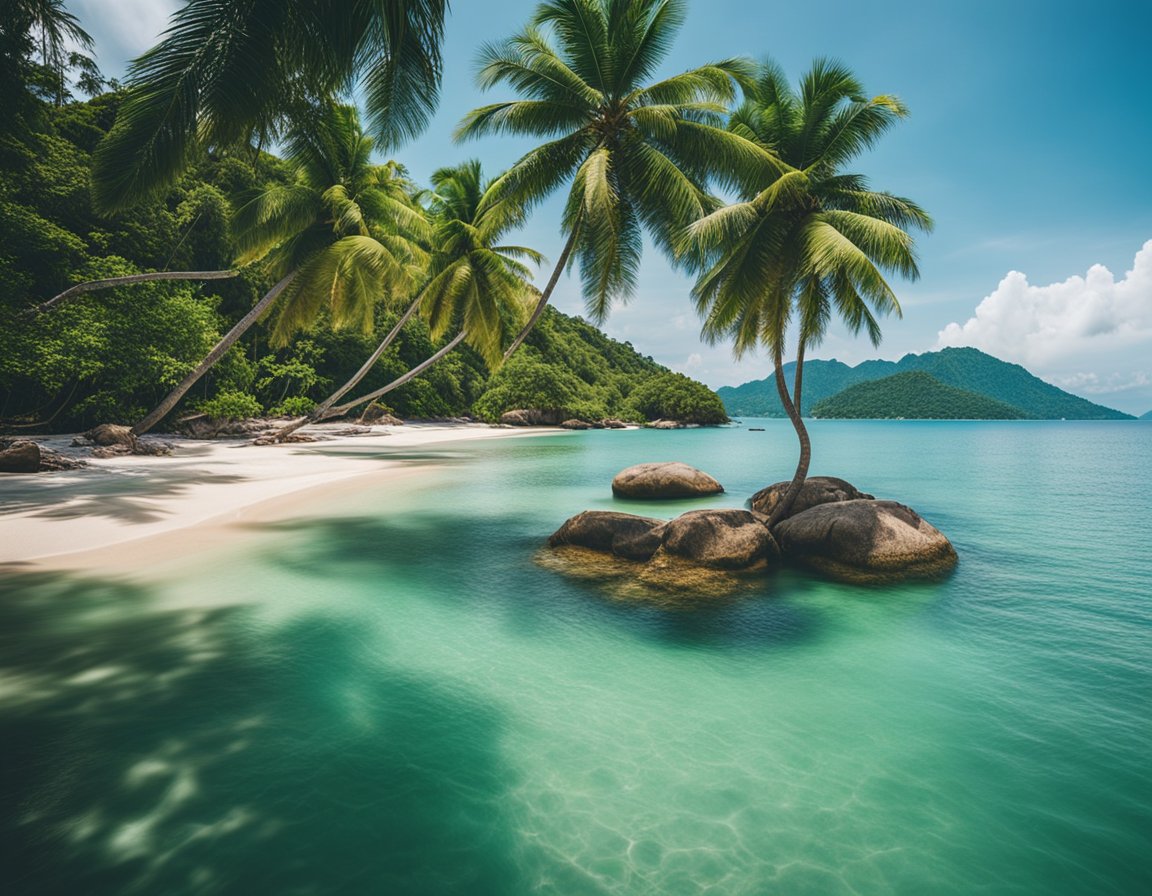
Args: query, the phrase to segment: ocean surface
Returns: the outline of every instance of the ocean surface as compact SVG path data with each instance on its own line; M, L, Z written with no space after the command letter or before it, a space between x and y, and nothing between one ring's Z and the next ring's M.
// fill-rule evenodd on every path
M310 500L290 522L248 527L230 545L153 564L143 549L137 575L5 572L0 588L0 893L17 894L765 894L1070 894L1152 894L1152 425L1132 422L812 422L813 474L840 475L867 492L908 503L953 540L961 562L946 581L874 588L834 584L795 570L769 574L733 596L675 608L624 598L609 586L569 579L536 562L545 539L566 517L590 507L666 516L701 506L740 506L756 488L791 476L797 448L788 422L744 420L741 428L576 433L448 446L404 456L433 468L425 475ZM608 483L625 465L678 459L713 473L728 489L720 498L661 505L615 502ZM382 451L363 453L367 473Z

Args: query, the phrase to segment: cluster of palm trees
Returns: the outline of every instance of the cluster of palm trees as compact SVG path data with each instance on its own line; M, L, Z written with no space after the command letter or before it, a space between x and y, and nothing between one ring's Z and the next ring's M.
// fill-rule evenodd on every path
M398 385L338 406L412 317L422 313L436 337L455 334L433 360L467 339L493 366L516 351L544 309L563 270L577 264L589 313L598 321L635 289L644 232L676 263L697 275L693 293L708 339L731 341L737 354L762 345L772 356L779 393L801 441L801 460L779 514L787 512L806 475L810 449L800 410L804 353L820 341L833 316L879 341L877 316L901 310L884 274L918 275L911 231L930 228L930 218L912 201L875 190L845 167L907 113L894 96L867 97L854 75L838 63L819 61L794 89L775 65L729 58L654 82L653 78L685 16L686 0L542 0L522 31L482 51L478 81L485 89L508 88L515 96L470 112L456 130L460 140L495 134L529 135L542 143L487 184L475 162L437 172L426 210L395 165L373 166L355 111L328 98L357 88L379 149L419 130L435 107L447 0L188 0L161 43L134 63L121 116L95 157L94 198L103 209L115 210L171 185L199 145L280 140L295 171L294 184L269 189L238 207L234 220L241 264L262 259L279 278L272 290L214 351L216 358L276 302L273 336L283 340L326 308L336 325L369 324L375 301L400 302L401 320L355 377L290 429L345 411ZM532 250L499 243L544 197L567 190L561 227L566 241L543 291L533 290L525 263L541 260ZM134 429L142 433L167 413L199 373L194 371L173 396ZM786 383L782 364L791 338L798 358L794 383Z

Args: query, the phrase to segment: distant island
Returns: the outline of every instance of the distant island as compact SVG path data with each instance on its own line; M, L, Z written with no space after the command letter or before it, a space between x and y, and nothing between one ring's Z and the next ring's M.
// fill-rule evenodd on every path
M852 367L838 361L811 360L805 361L802 411L806 416L866 418L999 419L1072 419L1085 420L1134 419L1131 415L1108 408L1071 394L1036 377L1020 365L1005 362L974 348L947 348L939 351L907 355L898 361L871 360ZM721 387L716 391L730 416L785 417L772 376L733 387ZM784 365L785 374L791 379L795 362ZM900 374L923 373L925 378L907 379ZM852 389L864 383L873 388L857 392Z
M1152 411L1149 411L1139 417L1138 419L1143 420L1152 420Z
M1028 415L1020 409L973 391L946 385L925 371L908 371L877 380L860 383L814 404L811 409L812 416L819 418L866 419L1025 419Z

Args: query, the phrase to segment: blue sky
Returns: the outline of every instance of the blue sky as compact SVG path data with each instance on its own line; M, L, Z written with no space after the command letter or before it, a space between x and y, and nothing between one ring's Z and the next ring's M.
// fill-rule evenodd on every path
M1098 0L1095 4L1025 0L932 3L903 1L789 4L743 0L690 0L688 20L666 63L665 75L731 55L772 56L795 78L818 56L836 57L854 69L870 93L895 93L909 105L912 114L854 167L877 187L914 198L935 217L936 231L920 241L921 280L895 284L904 309L904 319L887 319L880 349L837 329L812 356L854 363L872 357L896 358L949 345L974 345L1093 400L1137 414L1152 409L1152 113L1148 36L1152 31L1152 3L1144 0ZM395 154L421 182L437 167L477 156L492 173L508 166L531 144L508 138L456 146L450 132L469 108L511 96L501 89L482 95L474 86L476 47L517 31L535 7L533 0L456 0L447 31L441 110L427 134ZM604 329L642 352L717 387L767 376L770 366L763 355L733 360L728 347L701 345L697 320L688 297L691 283L649 250L636 297L611 315ZM100 63L107 73L118 74L127 59L149 46L175 0L71 0L69 5L96 39ZM554 258L559 252L559 203L541 205L519 239ZM554 302L570 314L583 309L577 280L562 280Z

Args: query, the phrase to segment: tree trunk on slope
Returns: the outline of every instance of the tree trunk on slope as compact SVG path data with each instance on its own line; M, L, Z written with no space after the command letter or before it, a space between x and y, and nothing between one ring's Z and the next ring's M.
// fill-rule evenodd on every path
M504 353L503 360L507 361L528 336L542 314L574 248L578 230L574 228L563 249L556 266L529 319Z
M227 351L264 313L275 301L296 275L295 270L274 286L213 348L197 367L150 413L131 428L134 435L142 435L148 431L167 415L201 377L218 362Z
M433 355L387 385L343 405L328 408L317 420L309 420L308 423L316 422L342 416L357 407L370 402L405 384L428 369L448 354L464 340L466 333L461 332ZM282 437L282 433L277 433L277 441Z
M775 378L778 394L798 437L800 444L800 455L797 467L792 480L783 497L770 516L768 526L772 528L789 514L806 478L811 458L811 443L800 412L800 406L804 353L804 348L802 344L798 353L795 382L795 401L789 394L783 370L782 356L778 353L774 357Z
M395 339L419 307L420 299L416 299L409 307L363 365L348 381L306 415L292 422L275 433L273 437L273 441L281 441L286 437L304 426L327 418L329 409L364 378Z
M238 276L239 271L224 270L218 271L168 272L154 272L123 276L84 282L73 286L54 297L28 310L29 315L43 313L79 295L92 291L143 282L169 280L210 280L229 279Z

